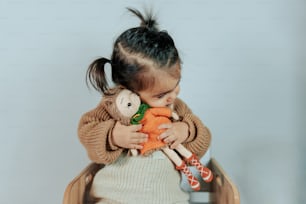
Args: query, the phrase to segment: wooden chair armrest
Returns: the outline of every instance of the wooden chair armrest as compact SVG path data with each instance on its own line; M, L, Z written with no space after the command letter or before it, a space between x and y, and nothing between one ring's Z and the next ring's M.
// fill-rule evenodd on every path
M212 182L211 189L210 198L213 203L220 204L240 204L240 200L239 193L237 188L225 172L214 158L212 158L210 162L210 167L214 173L215 178Z
M64 195L63 204L83 204L83 198L86 187L92 180L97 171L103 167L103 165L94 163L90 163L82 172L69 183L65 190Z

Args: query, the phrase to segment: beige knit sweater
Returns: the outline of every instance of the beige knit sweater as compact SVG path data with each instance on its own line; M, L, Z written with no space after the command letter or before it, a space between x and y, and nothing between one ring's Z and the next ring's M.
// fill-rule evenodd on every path
M112 119L100 102L97 107L83 115L80 120L78 130L78 134L80 141L84 146L87 151L89 157L93 162L107 164L114 163L112 162L116 161L123 151L123 149L117 147L112 144L110 139L112 132L114 126L116 121ZM186 147L192 152L194 152L198 157L202 157L205 153L210 145L211 139L211 135L208 129L203 124L199 118L195 116L183 101L177 98L174 104L174 110L180 117L182 121L187 123L189 127L189 135L187 139L183 144Z

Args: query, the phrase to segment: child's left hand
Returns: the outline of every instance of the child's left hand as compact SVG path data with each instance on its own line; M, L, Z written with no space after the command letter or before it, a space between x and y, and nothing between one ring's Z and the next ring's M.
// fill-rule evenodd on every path
M170 148L175 149L176 147L187 139L189 132L188 126L186 123L182 122L172 122L174 123L164 124L161 125L157 128L161 129L165 129L165 131L160 135L158 139L162 140L166 143L170 144Z

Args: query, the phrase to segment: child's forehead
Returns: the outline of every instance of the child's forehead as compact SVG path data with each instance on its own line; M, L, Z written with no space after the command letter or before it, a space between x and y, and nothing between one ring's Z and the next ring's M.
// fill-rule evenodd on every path
M165 74L161 75L159 75L155 78L155 82L153 87L150 89L148 90L153 94L159 94L173 90L178 84L180 80L180 78L175 78L169 75Z
M151 92L158 93L169 90L174 88L181 77L181 68L179 63L177 63L169 67L145 66L144 67L144 68L137 77L134 81L135 87L133 90L136 92Z
M165 80L169 78L180 78L181 76L181 67L180 63L177 63L169 67L155 67L151 69L148 70L148 73L153 77L158 80Z

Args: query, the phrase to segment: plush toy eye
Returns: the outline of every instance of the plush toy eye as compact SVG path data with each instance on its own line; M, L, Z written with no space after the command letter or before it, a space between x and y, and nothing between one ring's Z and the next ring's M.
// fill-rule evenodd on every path
M126 105L129 107L132 105L130 102Z

